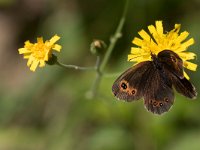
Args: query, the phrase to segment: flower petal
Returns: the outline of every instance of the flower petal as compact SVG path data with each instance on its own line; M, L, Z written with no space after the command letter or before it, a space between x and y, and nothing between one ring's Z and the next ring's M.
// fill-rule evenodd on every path
M186 72L184 71L183 73L185 78L188 80L190 79L190 78Z
M180 48L177 50L179 52L184 51L190 46L194 44L194 39L192 38L187 41L181 44Z
M132 47L131 50L131 54L140 54L144 52L144 50L140 48L134 47Z
M34 60L30 67L31 72L32 71L35 71L39 63L39 60Z
M142 46L143 44L143 40L140 39L136 37L136 38L133 39L132 43L138 46Z
M43 38L42 37L38 37L37 40L38 45L39 44L44 43L43 40Z
M188 70L196 71L197 67L197 64L192 63L187 61L184 61L183 64L185 68L190 69Z
M59 52L61 52L59 51L63 48L61 47L63 46L56 44L51 48L53 49Z
M20 55L21 54L31 53L31 51L30 51L26 48L19 48L18 50Z
M142 40L150 41L151 37L147 34L148 33L143 30L139 31L138 34L144 39Z
M30 55L31 54L24 54L23 58L25 59L29 59Z
M39 63L39 67L44 67L45 65L45 61L44 60L40 60Z
M184 60L190 60L195 59L196 55L195 53L189 52L180 52L182 53L178 53L179 57L180 57Z
M61 38L57 35L54 35L50 40L50 44L52 45L60 39Z
M162 21L156 21L156 28L158 35L162 37L163 35L163 28Z
M148 54L144 55L133 55L129 54L128 57L128 61L142 62L143 61L151 60L151 58Z
M34 58L31 54L28 60L27 65L28 67L31 66L31 65L34 60Z
M175 41L175 42L179 42L180 43L186 39L188 37L189 33L186 31L183 32L179 35L181 36L178 36L176 40Z

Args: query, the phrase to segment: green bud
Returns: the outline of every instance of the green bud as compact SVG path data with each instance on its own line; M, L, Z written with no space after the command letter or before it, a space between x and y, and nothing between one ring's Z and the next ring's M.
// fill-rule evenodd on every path
M107 47L107 46L104 41L96 39L96 40L93 41L90 46L90 50L92 54L96 55L100 55L104 53Z
M49 65L55 65L53 64L57 63L57 56L53 54L52 55L51 57L50 57L48 61L45 62Z

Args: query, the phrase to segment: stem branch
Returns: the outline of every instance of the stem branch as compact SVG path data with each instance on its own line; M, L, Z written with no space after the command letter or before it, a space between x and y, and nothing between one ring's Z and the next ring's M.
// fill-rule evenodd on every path
M79 70L88 70L95 71L96 69L96 67L83 67L74 65L70 65L64 64L58 61L57 60L56 64L61 67L65 68L69 68Z

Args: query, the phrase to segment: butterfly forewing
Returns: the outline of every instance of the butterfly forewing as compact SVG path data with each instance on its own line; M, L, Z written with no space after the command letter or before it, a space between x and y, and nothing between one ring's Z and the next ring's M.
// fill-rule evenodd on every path
M174 74L180 78L184 78L183 69L183 62L181 58L175 53L169 50L165 50L161 51L159 54L158 52L158 57L157 55L159 61L162 63L164 68L168 70L170 70L170 72Z
M173 74L171 78L172 78L173 85L178 93L179 93L189 98L194 99L196 98L197 94L195 87L188 81L185 77L182 79L174 75Z
M172 82L174 87L175 87L176 91L185 96L192 99L196 98L197 94L197 93L194 86L190 83L190 81L185 78L183 72L183 62L179 56L175 53L169 50L164 50L158 54L158 58L162 63L165 71L168 75Z
M144 93L144 89L146 82L145 80L147 80L150 69L152 67L152 63L151 61L147 61L138 64L133 67L130 68L119 76L119 77L114 83L112 87L112 91L115 96L119 99L121 99L127 101L131 101L141 99Z

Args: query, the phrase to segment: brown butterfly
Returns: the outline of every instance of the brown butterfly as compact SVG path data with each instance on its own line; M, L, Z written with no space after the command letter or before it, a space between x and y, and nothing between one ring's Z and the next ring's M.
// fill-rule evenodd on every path
M138 64L130 68L120 75L114 83L112 87L112 91L115 96L119 99L125 100L125 101L129 102L143 98L144 98L144 104L148 111L157 114L161 114L168 111L173 104L174 100L174 92L172 88L173 86L176 90L176 91L189 98L195 99L197 95L195 88L184 76L183 71L183 62L181 58L177 54L170 50L164 50L159 52L157 56L151 53L152 61L145 61Z

